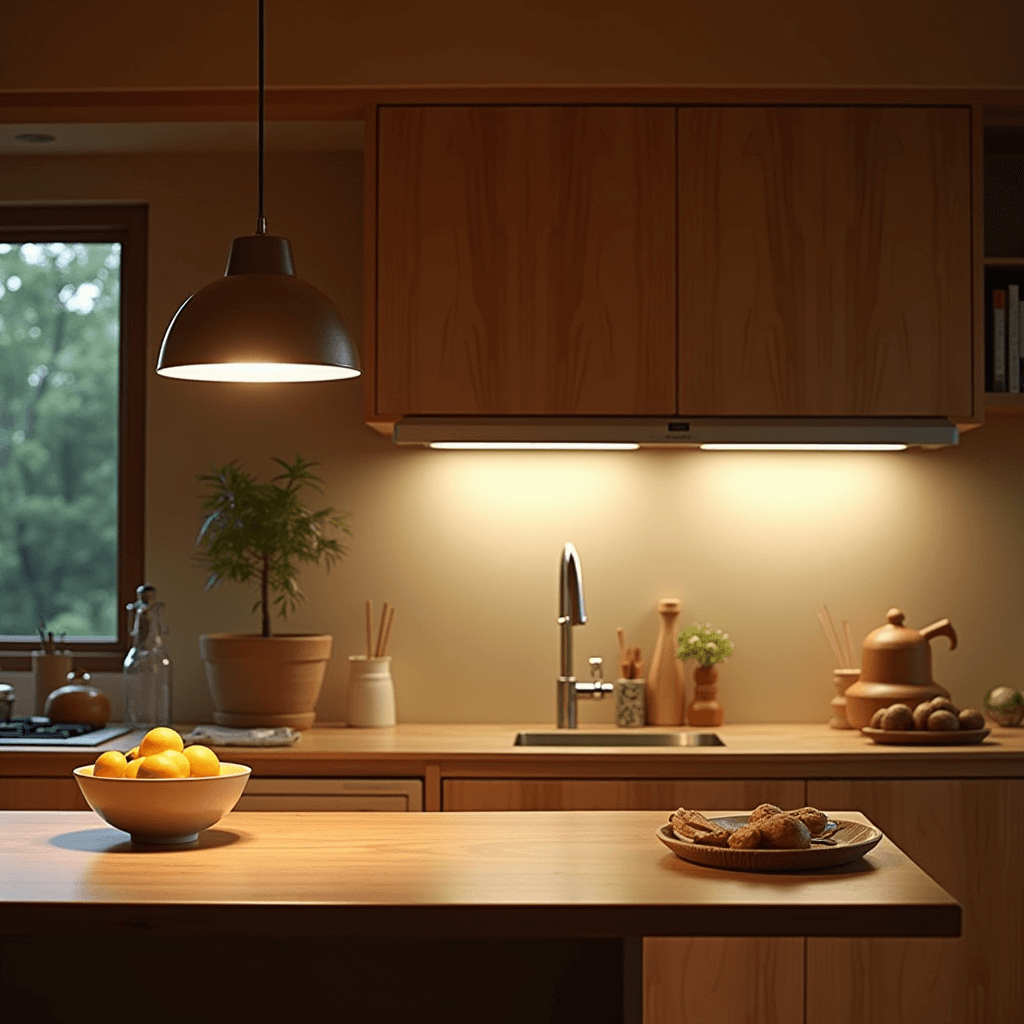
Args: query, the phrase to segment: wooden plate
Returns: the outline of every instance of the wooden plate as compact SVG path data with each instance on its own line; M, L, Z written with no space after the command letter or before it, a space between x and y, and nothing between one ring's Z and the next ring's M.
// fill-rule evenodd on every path
M963 745L978 744L989 735L990 729L941 731L918 730L885 730L862 726L861 732L874 742L880 744L913 745Z
M659 840L681 859L706 866L740 871L765 872L803 871L834 867L850 863L862 857L877 845L884 835L876 828L852 821L834 819L837 828L827 834L836 845L815 845L808 849L793 850L759 849L738 849L706 846L678 836L669 823L662 826L655 832ZM749 815L709 819L727 828L736 828L748 822Z

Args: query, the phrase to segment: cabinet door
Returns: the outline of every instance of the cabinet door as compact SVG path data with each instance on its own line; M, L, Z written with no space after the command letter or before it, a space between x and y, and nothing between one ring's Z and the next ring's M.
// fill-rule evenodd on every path
M11 810L90 810L89 806L82 795L77 782L72 778L31 778L9 777L0 779L0 809Z
M804 1024L803 964L804 939L662 938L644 940L644 1024ZM804 806L804 783L799 780L654 780L446 779L443 788L445 810L509 810L662 809L668 812L680 806L702 809L736 810L749 809L765 801L789 808ZM581 856L581 870L586 870L584 852Z
M383 417L410 414L673 414L675 407L675 120L671 108L603 107L381 107L378 124L376 412Z
M873 820L894 842L960 902L963 908L963 933L960 939L812 939L807 941L807 1020L820 1024L934 1024L939 1021L972 1024L1020 1021L1024 1004L1024 978L1021 973L1024 894L1020 881L1020 862L1024 841L1024 779L980 779L970 780L812 781L808 783L808 803L832 809L856 808Z
M968 108L832 107L687 108L679 110L680 216L680 414L791 416L972 416L974 401L972 345L970 115Z

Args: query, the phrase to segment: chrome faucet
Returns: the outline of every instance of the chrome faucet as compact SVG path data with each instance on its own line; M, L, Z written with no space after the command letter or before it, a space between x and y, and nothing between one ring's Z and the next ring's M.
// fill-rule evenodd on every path
M561 629L560 674L557 679L557 708L556 723L558 728L577 728L577 701L579 697L599 699L614 689L613 684L601 678L601 658L590 658L592 679L586 682L577 681L573 673L572 626L585 624L586 620L580 559L573 544L566 543L561 556L559 588L559 616L557 621Z

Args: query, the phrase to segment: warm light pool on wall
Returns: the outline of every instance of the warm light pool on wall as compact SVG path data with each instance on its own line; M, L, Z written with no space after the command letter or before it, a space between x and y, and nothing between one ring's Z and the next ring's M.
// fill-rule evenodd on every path
M267 235L264 213L264 92L264 0L259 0L259 80L258 209L256 234L233 240L224 277L196 292L181 305L164 334L156 370L161 376L192 380L261 382L314 381L350 378L360 375L358 356L335 307L320 291L296 277L288 239Z

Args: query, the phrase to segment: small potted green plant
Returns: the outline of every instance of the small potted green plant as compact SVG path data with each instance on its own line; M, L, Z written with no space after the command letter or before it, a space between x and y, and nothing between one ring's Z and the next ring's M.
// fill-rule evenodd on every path
M333 636L322 634L275 634L271 629L272 609L283 619L304 599L297 580L301 564L311 564L328 569L346 553L336 533L350 533L343 515L330 508L312 510L304 501L306 490L321 491L322 481L313 471L316 464L297 456L291 462L275 457L282 471L268 481L260 481L234 461L196 478L208 488L202 502L203 520L197 539L197 559L208 572L207 591L226 580L255 586L258 594L252 610L261 614L260 635L211 633L200 637L200 650L214 703L214 722L230 726L287 726L306 729L315 721L315 708L333 646Z
M722 724L724 716L722 707L717 700L717 666L733 654L734 646L729 634L708 624L694 623L684 629L678 638L678 657L684 661L692 659L697 662L694 668L694 698L687 710L687 722L694 726L717 726Z

